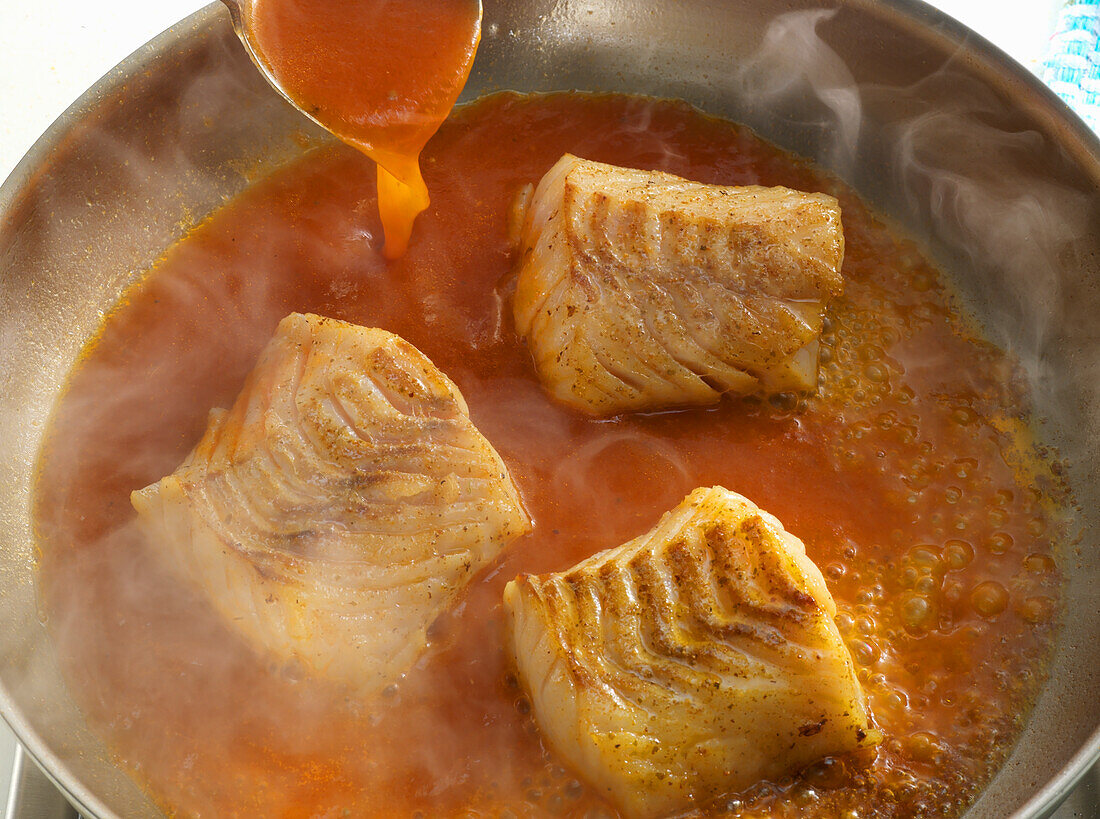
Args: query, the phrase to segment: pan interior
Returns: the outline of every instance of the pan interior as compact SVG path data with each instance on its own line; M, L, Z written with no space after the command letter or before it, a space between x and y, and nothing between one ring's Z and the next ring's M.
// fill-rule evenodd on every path
M1100 269L1100 147L1061 107L991 49L916 3L788 3L782 9L700 0L660 5L623 0L557 3L534 1L486 8L485 38L465 98L502 88L530 91L575 88L680 97L716 114L748 124L766 138L831 168L931 249L958 285L990 337L1016 354L1027 370L1041 424L1039 438L1069 457L1069 479L1083 510L1096 509L1098 344L1090 320L1100 303L1096 283ZM220 5L194 15L133 56L79 101L36 146L0 191L0 305L0 347L7 362L0 391L0 531L4 544L0 642L4 713L20 736L90 816L159 815L88 731L67 693L36 605L33 574L34 540L29 513L33 466L47 417L78 351L122 290L193 224L254 180L325 138L268 90L241 52ZM1046 689L1015 753L969 815L1005 816L1024 806L1034 816L1067 787L1066 765L1085 766L1100 719L1100 616L1091 600L1100 569L1090 512L1083 511L1084 537L1063 559L1068 572L1067 618Z

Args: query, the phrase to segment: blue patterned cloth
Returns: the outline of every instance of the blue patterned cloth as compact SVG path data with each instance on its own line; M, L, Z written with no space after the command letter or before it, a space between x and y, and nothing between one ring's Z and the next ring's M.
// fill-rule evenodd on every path
M1054 33L1050 39L1042 68L1042 80L1064 100L1096 131L1100 133L1100 0L1071 0L1058 14Z

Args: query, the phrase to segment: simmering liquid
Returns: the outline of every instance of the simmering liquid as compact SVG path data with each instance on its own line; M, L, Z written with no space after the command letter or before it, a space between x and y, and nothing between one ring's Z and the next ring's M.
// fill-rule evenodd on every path
M171 813L200 817L616 816L542 741L503 643L501 590L517 573L556 570L641 534L696 486L719 484L750 497L803 540L838 602L838 621L886 741L876 750L824 760L798 775L700 806L698 816L940 816L960 813L991 776L1016 739L1043 676L1060 609L1058 463L1041 459L1026 439L1025 395L1005 355L969 332L940 276L910 243L896 237L844 186L740 128L679 103L618 96L503 94L457 110L424 151L425 178L436 194L405 257L388 264L379 253L374 163L340 143L324 147L253 186L181 241L116 307L74 371L41 455L37 504L42 602L75 697L124 765ZM476 424L504 457L536 523L533 533L513 543L430 631L431 646L410 672L375 701L363 701L259 655L222 623L201 597L166 573L136 527L128 494L173 470L199 438L211 406L229 407L280 318L297 309L398 332L459 384ZM509 238L509 209L519 190L536 180L566 151L595 160L669 172L712 183L781 185L838 196L846 235L845 294L828 312L818 394L592 421L556 404L543 391L511 320L514 250Z
M428 192L419 167L419 153L450 112L468 76L480 37L481 10L476 0L251 0L253 49L287 94L334 134L366 153L380 166L377 176L378 202L386 239L384 254L394 259L405 252L416 216L429 206Z

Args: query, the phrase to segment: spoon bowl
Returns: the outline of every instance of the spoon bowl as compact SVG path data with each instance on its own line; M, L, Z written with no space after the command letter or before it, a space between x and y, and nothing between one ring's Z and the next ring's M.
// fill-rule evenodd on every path
M255 48L252 36L252 0L220 0L229 11L233 29L242 43L249 58L272 88L300 113L312 122L339 137L329 126L317 119L286 91Z
M409 243L415 219L431 202L418 165L421 150L449 113L467 80L480 39L482 14L481 0L426 0L396 4L373 0L314 5L297 0L223 0L230 11L233 27L251 59L266 80L303 115L370 157L378 164L377 183L380 215L385 235L384 253L390 260L403 255Z
M331 124L324 122L308 110L302 103L286 90L267 62L262 56L256 40L253 13L256 0L220 0L229 11L233 29L243 45L248 56L264 78L283 98L308 119L343 140L349 142L359 148L363 146L334 129ZM470 0L472 6L476 6L478 22L483 18L483 0Z

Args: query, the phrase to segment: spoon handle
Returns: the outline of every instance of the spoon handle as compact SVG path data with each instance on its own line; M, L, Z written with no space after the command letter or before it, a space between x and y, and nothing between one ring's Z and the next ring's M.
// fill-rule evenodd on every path
M241 3L237 0L220 0L227 8L230 14L233 27L241 39L245 40L245 31Z

